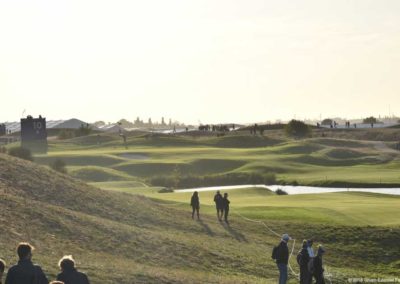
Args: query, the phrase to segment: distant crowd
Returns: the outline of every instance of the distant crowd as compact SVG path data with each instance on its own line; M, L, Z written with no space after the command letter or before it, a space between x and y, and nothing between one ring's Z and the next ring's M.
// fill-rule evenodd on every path
M32 263L32 255L34 248L30 243L20 243L17 248L17 252L19 259L18 263L12 266L8 271L5 284L50 284L41 267ZM78 271L75 266L75 262L72 256L64 256L59 260L58 265L61 271L57 276L56 280L50 282L52 284L89 284L89 278L83 273ZM2 283L2 277L6 267L5 261L0 259L0 284Z
M303 240L302 248L298 253L296 259L300 269L300 273L299 278L300 284L311 284L315 278L315 284L325 284L322 258L325 252L325 250L322 245L319 245L315 254L313 247L313 240ZM291 239L288 234L283 234L279 245L273 248L272 255L272 259L276 262L279 273L279 284L286 284L288 277L289 249L287 244ZM228 193L221 194L218 190L214 196L214 202L216 207L217 217L220 222L223 218L228 225L229 206L230 202L228 198ZM190 204L192 208L192 218L193 220L196 212L197 214L197 219L200 219L199 209L200 211L200 201L198 192L195 190L191 198Z

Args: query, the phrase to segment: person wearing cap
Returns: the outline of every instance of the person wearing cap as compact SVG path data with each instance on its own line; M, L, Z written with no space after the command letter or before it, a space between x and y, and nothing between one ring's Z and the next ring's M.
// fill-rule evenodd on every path
M323 276L324 271L322 261L322 257L325 252L325 249L321 246L323 245L319 245L316 256L314 259L314 275L316 282L316 284L325 284L324 275Z
M279 284L286 284L288 276L288 269L287 269L289 257L289 251L288 246L287 244L290 239L289 235L287 234L283 234L282 237L280 244L276 247L276 258L275 258L279 272Z

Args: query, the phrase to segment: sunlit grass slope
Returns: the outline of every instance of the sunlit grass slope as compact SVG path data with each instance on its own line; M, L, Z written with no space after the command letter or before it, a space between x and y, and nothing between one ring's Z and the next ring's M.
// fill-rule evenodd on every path
M311 216L317 214L306 195L297 201L295 197L275 196L268 189L232 192L231 226L217 222L214 216L211 198L212 193L201 194L202 208L202 221L191 221L188 202L189 194L159 194L154 188L138 187L136 181L118 181L118 187L129 191L130 186L139 188L154 198L152 199L139 195L111 191L116 184L111 182L95 183L110 190L100 190L70 177L58 173L36 164L0 155L0 202L1 214L0 225L5 229L1 239L1 257L11 262L15 261L15 246L19 241L30 240L37 248L35 259L40 263L51 278L57 273L56 262L64 254L73 254L79 261L78 265L89 275L94 283L274 283L277 276L276 266L270 258L271 248L280 240L259 224L245 221L235 214L240 213L253 218L261 218L278 233L289 232L295 239L314 237L316 241L324 243L328 251L326 262L336 284L351 276L391 276L398 272L399 249L394 245L400 237L399 226L383 227L364 226L358 219L358 226L352 227L340 222L324 223ZM357 195L345 195L351 203L358 199ZM311 207L310 215L305 214L302 207ZM297 270L294 257L290 264ZM331 215L333 220L339 220L333 211ZM291 277L290 283L296 283L295 277ZM294 251L300 249L298 240ZM298 202L298 211L292 210ZM327 215L321 214L321 218L327 220ZM166 202L177 199L180 203ZM367 202L368 196L364 196L363 202ZM338 208L339 196L335 202ZM395 197L392 204L397 205ZM296 219L297 214L303 217Z

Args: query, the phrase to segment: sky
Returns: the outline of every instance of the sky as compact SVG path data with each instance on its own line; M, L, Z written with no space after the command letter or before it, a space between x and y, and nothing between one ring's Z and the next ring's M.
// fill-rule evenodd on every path
M24 114L41 115L51 119L66 119L74 117L87 121L116 121L121 118L160 121L162 117L188 123L215 123L230 122L243 123L298 119L316 119L330 117L356 118L370 116L400 115L400 0L378 0L199 0L94 1L86 0L0 0L0 121L16 121Z

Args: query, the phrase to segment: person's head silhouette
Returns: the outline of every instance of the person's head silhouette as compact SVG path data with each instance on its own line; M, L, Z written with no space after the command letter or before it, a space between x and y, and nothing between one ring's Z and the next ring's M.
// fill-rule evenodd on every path
M28 243L26 242L22 242L21 244L20 242L17 248L17 253L19 257L20 260L30 260L32 257L32 252L34 249L34 247Z

